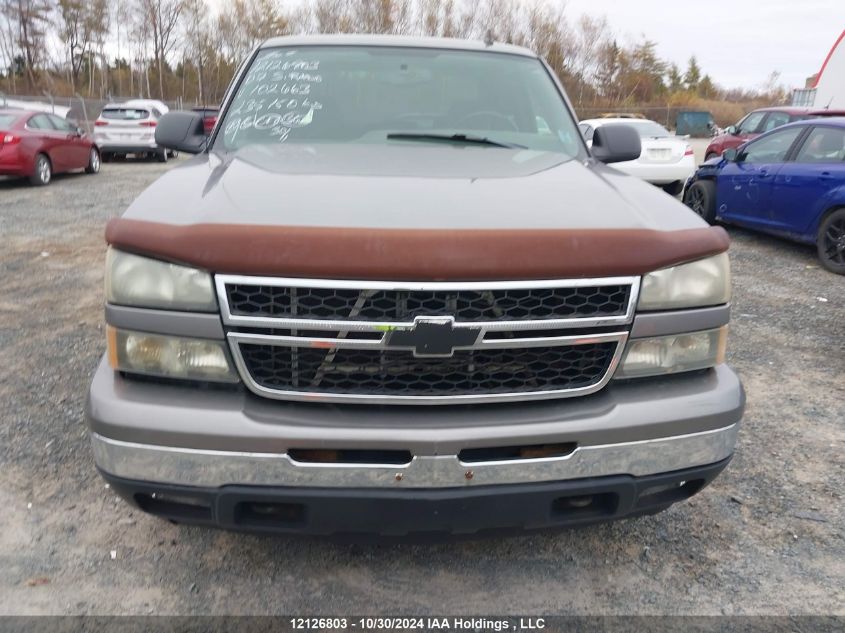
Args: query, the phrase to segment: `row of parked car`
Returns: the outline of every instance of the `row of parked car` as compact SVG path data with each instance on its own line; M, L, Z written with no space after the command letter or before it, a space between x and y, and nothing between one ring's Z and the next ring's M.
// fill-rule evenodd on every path
M708 146L706 159L685 184L683 200L697 214L710 223L723 222L758 230L802 243L815 244L821 265L833 272L845 275L845 116L845 112L811 112L794 109L769 108L750 113Z
M642 139L639 159L615 164L617 168L660 187L672 195L683 194L683 201L706 221L733 223L817 246L820 262L829 270L845 275L845 117L843 112L797 108L765 108L751 112L708 144L703 165L696 168L694 153L686 137L677 137L659 123L641 118L617 116L584 120L578 125L589 146L598 127L622 123L634 128ZM0 175L26 176L34 185L48 185L54 173L82 170L90 174L98 173L101 163L130 154L145 155L165 162L176 154L156 144L155 129L169 107L160 101L134 100L105 106L96 119L92 136L70 121L50 113L11 109L0 110ZM217 120L216 108L195 108L201 114L206 134L210 134Z
M672 195L683 194L683 202L709 223L730 223L816 246L821 264L833 272L845 275L845 111L815 110L809 108L771 107L753 111L712 139L706 150L704 163L696 168L693 151L686 137L675 136L658 123L633 116L600 118L581 121L580 128L589 146L597 127L625 123L640 132L642 149L639 159L615 164L615 168L659 186Z
M105 105L94 123L93 134L89 134L70 120L51 113L15 108L0 109L0 175L26 177L33 185L48 185L54 174L78 170L94 175L99 172L101 162L124 158L129 154L154 158L164 162L177 154L158 146L155 140L155 130L160 120L169 109L162 101L140 99ZM204 107L194 109L202 114L206 133L210 133L216 123L217 109Z

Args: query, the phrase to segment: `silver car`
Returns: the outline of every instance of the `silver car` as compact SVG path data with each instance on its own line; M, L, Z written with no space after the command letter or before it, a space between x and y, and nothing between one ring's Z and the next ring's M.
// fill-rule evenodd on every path
M116 156L122 157L127 154L144 155L157 158L160 162L166 162L169 157L175 156L175 152L169 151L157 145L155 139L155 129L162 116L168 111L168 107L160 101L148 100L132 100L122 103L114 103L106 106L95 121L94 138L102 153L102 160L107 161Z

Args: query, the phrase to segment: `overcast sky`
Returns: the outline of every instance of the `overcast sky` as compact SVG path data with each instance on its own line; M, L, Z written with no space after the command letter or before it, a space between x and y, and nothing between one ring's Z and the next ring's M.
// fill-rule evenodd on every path
M568 15L575 18L580 14L605 15L617 35L637 37L641 34L656 42L661 56L684 67L690 55L695 54L704 72L709 73L716 82L726 87L759 87L773 70L781 71L781 82L789 88L803 87L806 78L819 70L828 52L845 28L845 0L565 0Z
M803 87L807 77L818 72L828 52L845 28L845 0L523 0L527 2L541 2L554 6L557 2L565 6L565 14L573 22L582 14L605 16L619 40L638 39L642 35L656 42L660 56L684 69L690 56L695 54L703 70L724 87L758 88L775 69L781 73L780 82L790 89ZM283 6L307 5L310 0L281 0ZM213 6L220 6L228 0L211 0Z

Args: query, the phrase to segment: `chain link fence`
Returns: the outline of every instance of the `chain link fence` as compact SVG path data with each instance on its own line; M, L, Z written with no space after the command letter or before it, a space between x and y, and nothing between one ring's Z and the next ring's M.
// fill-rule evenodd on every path
M72 120L88 131L92 131L94 122L104 106L110 103L118 103L134 99L136 97L114 97L110 99L102 99L84 98L80 96L54 96L46 92L41 95L6 95L0 91L0 107L31 108L53 113ZM612 114L639 115L657 122L672 130L676 130L678 123L678 115L683 112L696 111L694 107L686 107L652 104L644 105L600 106L592 105L575 105L576 113L580 120L600 117ZM738 119L735 111L728 113L712 112L716 122L720 127L733 123ZM170 109L182 109L186 104L180 98L164 102ZM753 106L746 107L742 104L731 104L736 111L743 113L753 108ZM709 135L703 132L702 136Z
M138 97L115 97L108 99L102 99L84 98L80 96L55 96L45 92L41 95L10 95L0 92L0 108L12 108L29 109L48 112L64 118L72 120L80 127L86 129L89 133L93 131L94 122L104 107L111 103L119 103L135 99ZM171 109L182 109L182 98L163 102Z

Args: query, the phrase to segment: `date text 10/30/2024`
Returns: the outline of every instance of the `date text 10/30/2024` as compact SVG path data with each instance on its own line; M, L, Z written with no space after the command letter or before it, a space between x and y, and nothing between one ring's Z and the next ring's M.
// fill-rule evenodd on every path
M491 631L519 631L542 630L546 624L544 618L527 617L494 619L489 618L453 617L362 617L355 618L341 617L295 617L290 619L291 628L295 630L368 630L423 631L448 630L480 632Z

